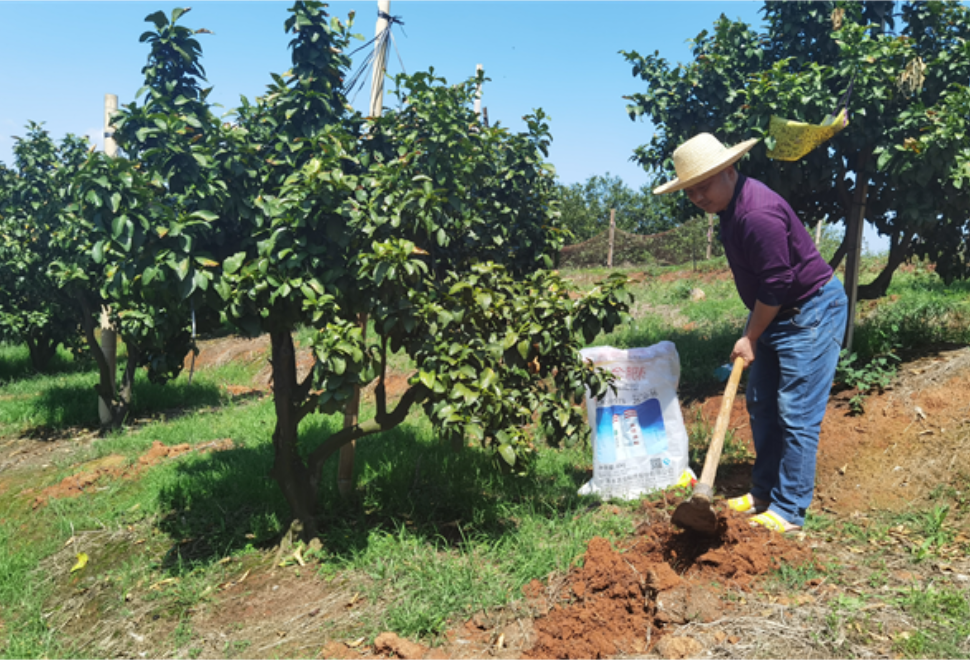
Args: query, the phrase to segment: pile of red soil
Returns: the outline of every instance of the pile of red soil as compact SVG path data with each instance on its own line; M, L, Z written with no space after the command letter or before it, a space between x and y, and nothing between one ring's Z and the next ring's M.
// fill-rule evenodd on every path
M573 569L544 616L534 621L538 641L523 656L530 658L600 658L645 653L677 626L692 621L710 622L722 616L733 606L720 595L750 588L753 579L784 563L797 566L813 560L811 551L796 540L749 524L747 517L729 510L718 512L718 532L712 537L672 527L663 502L653 506L644 504L648 519L633 538L616 549L603 537L590 540L582 567ZM534 604L548 591L537 580L526 587L526 594Z

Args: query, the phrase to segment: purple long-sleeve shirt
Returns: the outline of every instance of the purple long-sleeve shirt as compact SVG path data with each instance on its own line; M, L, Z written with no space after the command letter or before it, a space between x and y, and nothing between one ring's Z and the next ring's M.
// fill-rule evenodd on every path
M788 203L784 199L761 182L739 174L732 201L726 209L718 214L720 218L720 235L739 295L748 309L753 309L756 301L771 306L791 307L812 295L832 278L833 271L819 253L811 237Z

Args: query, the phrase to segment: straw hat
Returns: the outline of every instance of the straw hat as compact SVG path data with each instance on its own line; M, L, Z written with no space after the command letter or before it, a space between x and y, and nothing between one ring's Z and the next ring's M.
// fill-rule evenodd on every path
M761 138L753 138L731 147L725 147L719 140L709 133L700 133L684 143L674 151L673 158L677 178L654 189L653 193L659 195L684 189L716 174L736 162L758 142Z

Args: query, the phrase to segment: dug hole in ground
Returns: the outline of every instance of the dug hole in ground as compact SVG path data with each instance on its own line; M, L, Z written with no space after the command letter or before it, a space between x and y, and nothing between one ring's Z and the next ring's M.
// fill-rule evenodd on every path
M225 657L235 642L245 641L234 657L430 658L817 657L893 657L893 641L912 624L888 604L865 613L871 634L825 623L839 601L867 589L866 549L838 531L847 523L863 527L879 513L931 508L940 487L966 487L970 466L970 349L943 351L902 366L892 389L869 398L863 415L851 415L847 395L832 397L821 433L814 511L833 521L828 530L791 538L749 526L744 516L725 509L722 498L746 492L751 462L722 470L716 483L719 533L711 538L672 527L669 516L681 499L670 494L641 502L642 521L631 534L614 545L602 538L590 539L581 562L566 574L553 574L525 586L521 600L503 610L481 613L446 633L440 646L430 647L387 633L376 637L373 645L346 633L368 603L357 600L352 579L326 580L305 569L302 573L273 564L248 573L214 593L208 605L193 612L188 623L202 641L197 657ZM144 657L148 637L166 638L173 630L153 629L150 620L136 630L108 630L109 621L92 627L96 593L79 594L63 608L79 614L59 623L63 633L92 638L88 649L96 656L107 650L124 657ZM965 590L970 570L968 537L961 532L945 561L906 562L902 554L888 555L885 588L918 585L931 580ZM229 338L205 343L195 368L232 359L251 359L266 350L260 341ZM720 395L684 404L684 417L713 424L721 405ZM731 413L730 432L751 446L742 386ZM24 439L4 464L27 462L46 449L40 440ZM775 577L782 566L814 577L781 587ZM241 396L257 396L268 387L264 373ZM834 560L843 568L838 576L825 572ZM897 551L906 551L906 538L899 537ZM408 375L396 374L402 389ZM327 636L326 629L343 632Z

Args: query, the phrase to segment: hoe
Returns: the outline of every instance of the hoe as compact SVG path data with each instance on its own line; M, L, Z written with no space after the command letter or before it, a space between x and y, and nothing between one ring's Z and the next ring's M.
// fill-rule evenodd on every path
M717 419L712 440L706 456L702 474L694 489L691 499L680 504L673 513L672 522L681 528L693 530L706 535L714 535L717 527L717 519L711 505L713 496L713 483L720 458L737 388L744 366L744 358L738 357L734 362Z

